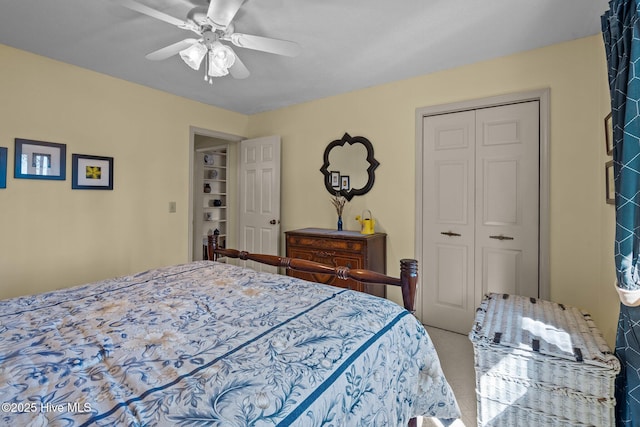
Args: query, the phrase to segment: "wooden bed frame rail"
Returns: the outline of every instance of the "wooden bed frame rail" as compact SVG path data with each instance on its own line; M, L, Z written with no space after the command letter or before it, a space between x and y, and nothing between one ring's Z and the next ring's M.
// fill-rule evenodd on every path
M400 278L391 277L377 272L361 269L353 269L343 266L335 267L307 260L301 259L262 254L254 254L244 251L240 251L233 249L220 248L218 242L218 235L208 235L208 260L216 260L220 257L225 257L249 260L268 265L310 273L333 275L343 280L350 279L367 283L399 286L401 288L404 308L415 314L415 297L418 278L418 272L417 259L401 259L400 264Z

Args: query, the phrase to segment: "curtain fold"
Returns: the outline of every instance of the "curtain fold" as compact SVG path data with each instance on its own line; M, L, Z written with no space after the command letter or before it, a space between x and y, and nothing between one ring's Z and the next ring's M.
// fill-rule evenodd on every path
M640 426L640 325L640 250L640 36L638 3L634 0L613 0L609 2L610 9L602 16L602 30L607 61L613 126L613 155L616 197L616 231L614 253L618 290L621 297L620 313L616 341L616 354L621 360L621 371L616 380L616 426Z

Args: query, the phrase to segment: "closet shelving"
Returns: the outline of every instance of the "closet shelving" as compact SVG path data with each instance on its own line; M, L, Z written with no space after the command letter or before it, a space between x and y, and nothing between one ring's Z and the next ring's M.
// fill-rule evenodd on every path
M201 201L196 203L200 211L198 214L200 218L200 233L202 237L203 247L203 259L206 259L207 253L207 235L217 233L219 234L219 243L225 247L228 228L227 197L227 192L228 164L227 160L228 146L222 146L205 149L199 152L196 161L200 162L202 172L200 185L201 197Z

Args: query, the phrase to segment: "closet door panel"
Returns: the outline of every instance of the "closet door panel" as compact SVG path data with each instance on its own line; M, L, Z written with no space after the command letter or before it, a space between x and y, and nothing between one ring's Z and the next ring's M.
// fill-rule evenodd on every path
M488 248L483 248L482 255L482 271L484 284L491 280L492 292L521 295L518 285L520 282L519 278L522 273L522 252L518 250L511 250Z
M424 167L423 186L425 193L423 200L423 214L425 226L422 238L424 260L421 268L424 286L423 305L424 316L422 320L433 326L451 328L453 322L455 330L469 330L469 314L475 310L474 290L474 230L475 214L474 191L475 169L475 113L470 111L423 118L423 137L424 144L423 157Z
M534 297L538 297L538 255L539 195L539 102L533 101L523 103L477 110L476 119L476 258L476 280L480 291L476 295L477 306L484 294L490 292L505 292Z
M435 197L437 209L437 219L439 224L451 224L464 225L469 224L469 208L468 204L469 200L469 162L465 160L457 161L436 161L434 167L436 168L435 175L436 182L434 184L436 191Z
M447 306L458 309L464 309L466 304L466 296L469 276L465 273L468 262L467 246L463 245L452 245L438 244L436 247L436 258L435 263L437 270L435 273L437 287L436 292L436 299L441 306Z
M518 170L520 166L518 159L485 159L482 166L483 176L482 224L499 226L516 225L520 222L518 207Z

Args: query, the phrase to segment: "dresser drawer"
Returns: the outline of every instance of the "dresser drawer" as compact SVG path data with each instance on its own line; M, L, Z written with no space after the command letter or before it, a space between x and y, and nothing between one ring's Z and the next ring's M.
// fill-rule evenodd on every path
M289 247L289 257L294 258L298 258L316 262L332 266L332 267L343 266L349 267L351 269L358 269L363 268L363 260L362 256L343 253L338 253L331 251L317 250L306 248L297 248Z
M318 229L303 229L286 232L286 257L302 259L316 262L334 267L343 266L353 269L364 269L376 271L384 274L386 270L386 233L376 233L372 235L363 235L353 231L338 232L334 230ZM343 280L331 275L304 273L292 270L287 270L288 275L306 280L368 293L382 297L386 296L386 287L377 285L363 283L353 280Z
M327 250L357 252L362 252L365 244L361 241L341 239L324 238L320 237L296 235L289 235L287 238L287 245L292 247L297 246L312 248L319 250Z
M362 256L355 256L343 253L337 253L334 251L318 250L307 248L297 248L289 247L289 256L293 258L298 258L325 264L333 267L344 266L355 269L362 268L363 263ZM340 279L335 276L330 275L306 273L289 270L288 275L306 280L359 291L363 293L365 287L363 283L355 281L350 279L346 280Z

